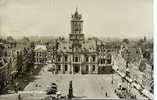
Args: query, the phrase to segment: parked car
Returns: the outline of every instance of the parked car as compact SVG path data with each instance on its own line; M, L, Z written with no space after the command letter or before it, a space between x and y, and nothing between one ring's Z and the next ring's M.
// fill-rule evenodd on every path
M57 91L57 85L55 83L51 83L50 87L48 88L50 89L48 89L46 94L49 95L56 95Z
M115 93L121 98L125 98L126 93L127 89L123 87L119 86L121 87L117 87L119 88L115 89Z
M12 94L16 92L15 91L9 90L8 89L8 94Z

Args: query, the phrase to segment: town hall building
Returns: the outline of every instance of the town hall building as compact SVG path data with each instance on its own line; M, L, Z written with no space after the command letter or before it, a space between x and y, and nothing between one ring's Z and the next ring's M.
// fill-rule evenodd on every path
M104 44L96 42L98 41L93 39L89 40L90 39L86 40L83 31L83 24L82 15L78 13L78 12L77 8L75 12L71 17L71 32L69 35L69 39L68 41L64 40L57 40L57 46L55 51L55 60L53 61L55 64L56 65L55 68L56 73L61 74L96 74L111 73L112 71L112 57L111 52L106 52L109 50L107 49L106 49ZM104 70L103 72L101 71Z

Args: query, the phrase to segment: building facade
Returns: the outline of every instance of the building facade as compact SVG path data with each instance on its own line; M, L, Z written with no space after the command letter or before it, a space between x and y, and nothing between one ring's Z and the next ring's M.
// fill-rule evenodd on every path
M98 53L98 72L99 74L110 73L113 71L112 68L113 62L112 58L113 59L111 51L111 46L110 48L108 44L103 44L102 42L99 46L98 44L97 47L98 51L97 49Z
M101 52L110 54L110 51L108 52L104 50L103 52L100 48L103 46L98 46L97 43L97 41L93 40L86 40L83 31L83 24L82 15L78 13L77 8L76 11L71 17L71 32L69 35L69 41L65 41L65 40L60 41L58 40L56 44L55 58L56 58L54 62L56 66L56 73L75 74L97 74L102 69L98 68L101 66L101 68L105 67L106 69L104 70L112 69L112 60L111 55L109 56L108 54L108 59L106 55L102 56L105 60L105 62L101 64L101 59L100 54L103 53ZM100 74L103 74L103 72L100 72ZM109 71L103 71L106 72L111 72ZM109 62L106 62L107 61ZM109 67L106 67L107 66Z
M36 45L35 50L34 48L35 57L34 55L35 59L35 63L33 64L40 65L45 65L47 61L47 49L45 45Z

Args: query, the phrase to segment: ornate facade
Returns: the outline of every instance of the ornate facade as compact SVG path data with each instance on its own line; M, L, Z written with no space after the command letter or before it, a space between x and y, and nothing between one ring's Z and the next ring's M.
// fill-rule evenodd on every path
M47 49L45 45L37 45L34 50L35 54L35 64L40 65L45 65L47 60L47 54L48 56L47 51Z
M85 40L84 34L83 31L83 24L82 15L78 13L77 8L76 11L71 17L71 32L69 35L69 41L61 40L63 41L58 40L56 44L55 58L56 58L54 62L56 66L56 73L75 74L96 74L100 72L98 71L101 70L103 66L104 67L108 66L108 71L111 72L112 68L112 58L110 54L108 58L109 59L107 63L106 62L101 64L101 62L99 65L100 59L99 52L109 53L110 52L101 51L103 50L98 51L98 48L101 48L97 45L97 41L95 40ZM101 66L101 69L99 69L99 66ZM103 72L99 73L101 74L103 74ZM105 50L105 45L104 48ZM104 57L106 57L105 55Z

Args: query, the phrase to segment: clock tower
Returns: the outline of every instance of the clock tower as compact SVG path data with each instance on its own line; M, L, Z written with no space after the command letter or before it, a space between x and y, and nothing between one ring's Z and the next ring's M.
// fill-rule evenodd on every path
M72 14L71 19L71 33L69 34L69 38L72 43L72 48L75 53L75 51L78 52L81 50L82 44L84 40L83 28L83 24L82 15L78 13L77 7L76 10L74 14Z

